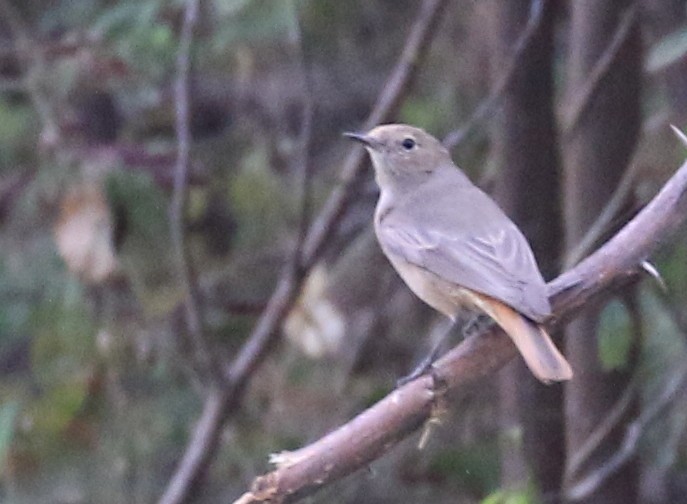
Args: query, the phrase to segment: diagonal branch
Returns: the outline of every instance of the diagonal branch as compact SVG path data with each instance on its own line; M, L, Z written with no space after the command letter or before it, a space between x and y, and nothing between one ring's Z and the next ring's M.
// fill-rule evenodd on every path
M247 341L229 368L228 373L229 380L239 395L249 377L265 356L269 348L276 338L278 328L293 304L300 290L305 272L314 266L337 227L352 199L355 185L364 167L363 149L354 147L346 159L341 173L341 184L335 188L318 216L312 223L304 240L301 259L301 275L295 276L287 273L282 276L264 312ZM433 34L441 13L446 4L446 0L425 0L422 4L403 51L398 62L382 90L373 110L365 123L365 128L370 128L394 114L403 97Z
M423 376L395 390L385 398L343 426L308 446L294 452L283 453L276 457L277 469L256 479L250 492L243 495L237 502L293 502L314 492L321 487L366 465L391 449L395 444L415 431L441 411L447 393L491 374L517 355L516 349L508 337L497 326L488 331L466 339L437 362L432 376ZM570 318L586 304L616 287L638 279L639 264L645 259L684 222L687 215L687 163L686 161L648 205L607 243L591 256L549 284L555 314L547 323L551 329Z
M297 298L306 275L319 259L326 245L338 226L353 197L356 183L364 167L363 149L353 146L343 165L340 185L335 188L317 217L310 225L307 233L303 239L299 268L287 267L282 274L262 314L245 343L227 370L224 388L207 395L202 418L195 427L184 454L159 503L164 504L180 504L188 500L194 488L211 462L219 442L222 425L237 409L248 381L277 339L280 326ZM434 35L443 10L447 4L447 0L423 0L400 57L387 80L365 125L370 127L390 117L395 113L405 94Z
M637 21L639 9L637 2L633 2L626 9L608 45L594 65L589 75L583 84L566 105L561 114L563 135L568 136L572 134L590 105L595 94L600 84L608 73L619 52Z

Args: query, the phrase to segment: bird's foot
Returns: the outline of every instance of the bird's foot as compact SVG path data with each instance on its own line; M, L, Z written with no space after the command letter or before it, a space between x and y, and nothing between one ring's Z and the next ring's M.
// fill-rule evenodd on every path
M494 320L488 316L483 314L476 314L469 319L469 321L462 327L462 334L465 339L472 334L477 334L482 332L491 327L495 324Z
M434 361L436 356L432 354L429 354L415 367L411 373L398 379L396 382L396 388L399 388L416 379L428 373L432 369Z

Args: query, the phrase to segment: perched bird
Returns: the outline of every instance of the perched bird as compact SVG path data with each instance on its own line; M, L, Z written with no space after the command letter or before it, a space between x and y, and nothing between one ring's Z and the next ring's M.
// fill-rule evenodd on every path
M419 128L401 124L380 125L366 133L345 133L348 137L362 143L370 155L381 192L375 211L374 222L376 235L383 251L403 280L419 298L455 322L465 311L486 313L509 335L534 375L543 382L563 381L572 378L572 368L555 346L541 324L551 312L545 284L528 243L519 229L490 197L474 185L454 164L447 149L436 139Z

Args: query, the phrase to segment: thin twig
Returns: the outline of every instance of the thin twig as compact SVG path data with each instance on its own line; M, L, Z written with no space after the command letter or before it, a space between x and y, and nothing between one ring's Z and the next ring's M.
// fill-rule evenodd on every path
M176 109L175 124L178 150L174 176L173 192L170 208L170 234L176 260L176 266L184 297L184 314L187 331L193 350L196 373L205 381L217 386L221 379L218 365L214 359L214 355L204 333L199 297L199 291L188 253L185 237L185 214L191 141L190 122L190 93L189 86L191 66L191 51L195 26L197 22L199 10L199 0L187 0L186 5L177 58L177 74L175 84L175 99Z
M569 269L591 252L593 247L600 241L604 234L609 232L614 219L618 217L621 210L628 200L637 182L637 178L640 172L640 163L633 163L624 173L613 194L597 218L580 241L571 251L567 253L563 261L563 270ZM678 128L671 124L672 131L683 144L687 146L687 137ZM663 281L657 271L651 271L652 265L650 264L644 269L662 285Z
M185 502L192 490L199 480L201 475L205 473L212 459L207 453L213 454L220 447L216 441L220 434L227 405L226 397L220 389L213 389L208 393L203 406L203 411L189 439L186 452L173 478L171 478L158 504L179 504Z
M213 422L199 423L196 427L179 465L167 486L176 488L173 499L161 500L159 504L181 504L189 498L191 490L211 461L218 443L221 426L236 410L249 379L268 353L278 334L278 329L297 298L307 273L319 259L329 239L333 235L353 196L355 184L363 168L363 150L359 147L353 147L344 164L341 185L335 188L317 217L311 224L303 243L300 267L297 276L290 267L282 274L262 314L245 343L226 372L226 383L223 393L222 415L213 416ZM436 33L435 29L447 0L424 0L419 8L418 15L412 27L399 60L390 75L366 123L370 127L393 115L397 109L419 65L431 39ZM196 450L195 444L205 448L200 451ZM205 409L209 409L207 398Z
M289 36L293 57L300 76L301 98L302 107L301 114L301 126L299 136L300 192L301 204L296 245L293 257L293 266L300 271L302 262L302 248L307 234L311 216L311 181L313 170L310 148L312 139L312 127L314 116L314 108L312 88L304 54L301 28L297 10L294 0L289 0L288 4L291 18Z
M447 0L425 0L422 4L399 60L387 81L369 117L365 122L365 128L370 128L393 114L397 108L411 80L431 37L434 33L434 29ZM270 345L276 337L276 332L295 300L302 283L302 278L294 280L283 274L274 292L263 315L228 370L229 381L241 390L248 378L264 357ZM329 240L335 231L353 196L353 189L364 166L363 148L354 147L346 159L342 170L341 184L334 189L317 218L313 221L303 243L301 268L305 273L316 263Z
M638 9L637 3L633 2L625 10L608 45L595 63L591 71L582 86L580 86L571 99L565 106L562 115L562 132L565 137L573 133L583 115L591 104L594 95L603 79L608 73L610 68L623 44L628 37L637 19Z
M323 486L369 464L434 417L449 393L490 375L518 354L509 338L496 326L487 331L466 339L437 362L431 376L423 376L395 390L388 396L344 425L317 441L299 450L280 454L276 470L255 479L250 492L241 497L241 502L274 502L289 503L311 494ZM684 222L687 215L687 161L644 209L599 250L549 284L555 314L546 324L552 330L560 327L561 321L570 318L587 304L637 278L638 265ZM629 434L633 436L660 412L683 382L674 380L657 405L644 413ZM637 443L631 439L626 444L633 450Z
M629 410L637 396L638 388L638 381L635 375L623 392L621 396L615 403L600 423L596 425L592 433L586 438L584 443L571 454L565 472L564 481L573 481L578 473L584 465L608 437L611 432L619 425L621 421L624 421Z
M516 41L510 58L492 90L486 99L481 101L467 121L459 128L447 134L443 140L444 146L450 150L455 148L467 138L474 128L478 126L499 103L518 69L520 60L525 50L534 36L541 23L543 16L544 4L543 0L532 0L529 18L522 32Z
M595 221L590 227L582 238L571 251L567 253L563 261L563 270L569 269L587 255L603 236L610 231L611 224L618 215L632 193L635 186L637 176L639 173L639 163L634 163L626 170L611 197Z
M562 486L564 489L570 487L575 481L580 479L579 475L585 468L597 451L608 444L610 436L620 428L623 424L627 424L637 401L640 385L639 373L634 373L624 389L620 397L580 446L574 447L566 465ZM636 302L635 289L629 294L623 297L623 302L632 319L631 324L635 332L633 337L636 342L644 339L642 334L643 321ZM613 446L617 445L616 441L612 441Z

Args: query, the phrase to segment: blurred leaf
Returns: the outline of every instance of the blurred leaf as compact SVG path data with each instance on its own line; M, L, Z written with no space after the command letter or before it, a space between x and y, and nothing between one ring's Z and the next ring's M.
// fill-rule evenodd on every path
M404 100L400 113L401 122L417 125L431 132L435 132L439 130L448 122L441 112L450 110L450 107L440 106L436 97L425 98L415 96L411 96Z
M17 415L19 411L19 401L10 401L0 405L0 475L4 472L6 458L14 436L16 420Z
M121 210L126 224L126 235L122 244L119 255L122 267L132 282L132 286L148 315L156 316L168 313L181 300L181 290L176 278L170 239L166 196L148 175L119 171L111 174L107 181L108 198L113 206Z
M37 400L32 403L27 412L30 417L33 433L41 437L46 436L53 437L63 432L69 424L81 410L88 393L88 382L85 376L79 376L62 383L55 383Z
M147 0L143 1L129 1L120 3L114 7L104 10L100 17L94 22L92 29L101 37L109 41L110 45L117 55L139 71L153 77L160 77L173 65L177 43L172 26L162 16L161 10L164 4L161 0Z
M661 70L687 55L687 28L681 28L665 37L651 47L647 59L645 67L648 72L656 72Z
M469 446L462 446L458 449L452 450L442 450L435 454L430 462L429 471L458 482L472 493L476 495L483 495L498 486L499 457L499 450L497 440L493 438L474 443Z
M274 173L270 171L267 153L265 147L256 147L244 162L244 168L236 176L230 188L230 200L233 208L236 212L239 223L237 245L244 247L255 247L267 241L274 243L275 235L279 229L284 229L287 217L293 214L293 202L289 198L294 192L285 190L282 180Z
M666 381L671 379L674 368L681 365L687 357L687 347L684 334L677 325L669 310L681 310L684 302L678 299L672 299L673 293L672 288L668 300L662 302L654 290L646 285L640 291L640 300L643 317L644 341L641 364L641 402L645 405L651 404L662 392L665 387ZM648 466L667 468L674 464L679 456L680 440L684 435L687 411L682 404L675 404L668 409L647 428L642 437L641 446L643 459Z
M47 32L54 31L56 32L63 31L71 27L81 27L90 22L101 7L100 2L95 2L92 0L71 0L64 2L52 2L40 9L41 15L40 24L41 28Z
M225 10L229 14L222 19L222 23L215 37L215 50L224 50L226 46L241 42L266 43L273 39L284 36L290 28L291 18L288 2L269 0L254 0L235 6L238 8Z
M214 0L214 4L216 8L217 14L220 16L227 16L234 15L241 10L247 6L252 0Z
M35 148L35 112L31 107L20 105L10 104L7 100L0 99L0 136L3 140L3 147L0 151L0 168L8 166L14 167L21 151Z
M534 504L539 502L534 493L529 487L524 489L508 490L499 490L491 494L481 501L481 504Z
M668 256L661 259L658 268L662 275L667 285L667 289L671 296L680 298L687 301L687 245L682 239L671 248L671 252Z
M103 11L102 15L93 23L91 29L104 38L109 38L121 34L127 34L134 28L140 29L144 28L148 28L155 23L162 3L158 0L148 0L146 1L129 1L121 2L117 5Z
M83 302L79 284L75 282L70 285L75 291L72 300L46 301L41 304L33 311L30 322L33 327L34 336L31 349L32 370L39 383L47 387L55 386L81 374L93 357L94 325L89 312ZM69 292L64 294L68 300Z
M159 244L168 240L167 199L165 195L148 175L140 173L121 171L115 171L108 176L106 187L108 198L112 205L122 209L126 212L128 230L129 236L138 236L150 242L149 246L159 246L168 249L169 243Z
M599 325L599 337L598 346L599 358L602 365L603 369L607 371L626 368L633 342L632 327L630 317L624 304L617 300L612 300L605 307L601 315Z
M326 291L330 278L330 274L324 266L317 266L311 272L306 281L299 298L287 317L283 325L287 339L306 355L313 359L320 359L337 352L344 340L346 328L346 321L344 316L338 309L326 296Z
M644 287L640 291L640 302L643 318L644 341L642 355L642 362L643 374L647 381L644 385L652 385L648 382L655 380L661 380L661 376L672 364L680 361L687 350L685 336L677 325L670 312L671 307L661 302L653 289ZM674 306L682 306L683 302L677 299Z
M60 214L54 228L54 235L58 250L71 272L88 283L100 283L107 279L117 268L117 261L114 248L113 237L114 232L112 215L102 187L94 184L74 184L63 198L60 207Z

